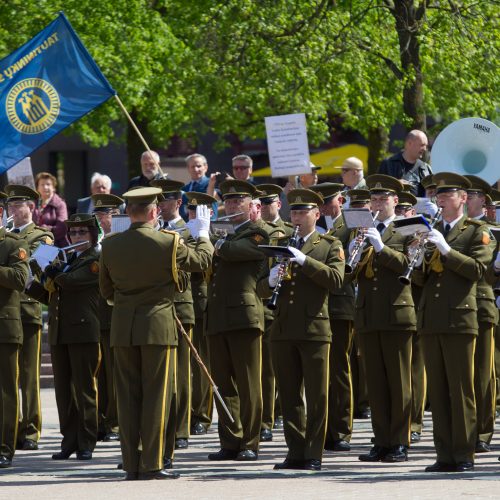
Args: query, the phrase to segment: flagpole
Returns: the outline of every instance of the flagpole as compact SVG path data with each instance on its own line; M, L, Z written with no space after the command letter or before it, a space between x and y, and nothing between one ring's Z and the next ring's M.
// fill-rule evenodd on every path
M141 133L130 115L123 104L121 100L117 94L114 95L118 103L118 104L129 121L135 131L144 145L147 151L149 152L150 156L161 173L163 172L159 164L156 159L156 156L152 154L151 150L145 139Z

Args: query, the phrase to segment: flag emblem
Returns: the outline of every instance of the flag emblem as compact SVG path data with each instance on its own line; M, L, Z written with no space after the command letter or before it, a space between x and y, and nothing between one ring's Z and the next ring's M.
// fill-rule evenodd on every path
M50 128L56 122L60 109L60 102L58 94L52 85L43 79L35 78L28 78L17 83L10 91L7 96L6 103L6 110L9 121L14 128L18 131L25 134L38 134Z

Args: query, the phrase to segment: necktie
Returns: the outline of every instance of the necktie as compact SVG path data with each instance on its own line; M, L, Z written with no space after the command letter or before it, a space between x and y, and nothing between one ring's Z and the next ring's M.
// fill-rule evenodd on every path
M385 229L385 224L382 222L380 222L377 226L376 228L381 235Z
M451 228L450 224L446 223L444 227L444 235L446 236L449 232L451 229Z
M16 234L20 233L20 229L18 228L13 229L11 232L16 233Z
M300 250L303 246L305 242L303 238L301 237L298 242L297 248Z

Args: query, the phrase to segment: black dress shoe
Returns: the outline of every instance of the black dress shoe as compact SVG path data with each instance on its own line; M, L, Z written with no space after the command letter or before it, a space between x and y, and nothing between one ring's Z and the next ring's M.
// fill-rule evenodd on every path
M184 438L180 438L175 440L175 449L187 449L189 445L188 443L188 439Z
M119 441L120 439L119 434L115 432L108 432L103 439L104 442L108 442Z
M276 464L273 466L274 470L281 470L288 469L303 470L304 460L290 459L286 458L282 463Z
M376 445L370 450L369 454L364 454L359 456L358 458L360 461L369 462L376 462L381 461L384 456L390 451L388 450L390 449Z
M461 472L472 471L474 468L474 463L472 462L458 462L456 466L456 470L457 472Z
M172 479L176 479L180 477L179 473L171 471L167 471L162 469L157 471L152 471L139 473L138 478L140 480L155 480Z
M486 442L482 441L478 441L476 444L475 451L477 453L483 453L490 452L491 450L490 446Z
M173 463L172 459L168 458L164 458L163 463L163 469L172 469L173 467Z
M127 472L125 478L125 480L129 480L127 481L134 480L138 480L138 473L136 472Z
M258 458L258 453L252 450L241 450L237 455L236 460L239 461L256 461Z
M434 464L425 468L425 472L455 472L456 470L456 465L442 462L435 462Z
M346 452L351 450L351 448L350 443L344 440L337 440L333 442L333 451L342 452Z
M76 456L77 460L91 460L92 458L92 452L89 450L79 450L81 451L77 451Z
M70 458L70 457L74 452L74 450L61 450L61 451L52 455L52 459L55 460L65 460Z
M22 445L22 450L38 450L38 445L36 441L30 439L26 439Z
M410 438L410 442L412 443L416 443L421 441L421 434L418 432L414 432L416 431L412 432L411 433Z
M213 453L208 454L208 459L214 461L235 460L238 455L238 451L234 450L231 450L222 448L219 452Z
M390 449L381 460L383 462L388 462L392 463L397 462L404 462L408 460L407 447L403 445L398 445L390 448Z
M359 419L370 419L371 417L371 409L369 408L365 408L354 413L354 418Z
M192 435L203 435L207 433L207 429L205 428L201 422L197 422L192 425L191 432Z
M104 431L98 431L96 439L98 441L103 441L106 435L106 432Z
M118 470L122 470L123 468L123 463L119 463L118 462L117 467Z
M273 426L274 429L279 429L283 428L283 418L281 417L276 417Z
M306 459L308 460L304 460L302 469L304 470L319 471L321 470L321 461L316 459Z
M12 466L12 460L9 458L5 456L0 456L0 468L7 468Z
M272 431L271 431L268 429L262 429L260 432L260 442L267 442L272 441L273 437Z

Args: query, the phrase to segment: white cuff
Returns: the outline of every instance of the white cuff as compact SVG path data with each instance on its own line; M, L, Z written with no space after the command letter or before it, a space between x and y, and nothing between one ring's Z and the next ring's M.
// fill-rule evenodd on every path
M199 232L198 237L201 238L201 237L209 239L209 234L208 230L204 230L202 228Z

